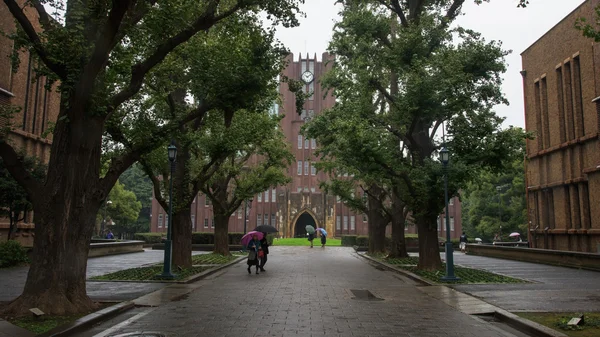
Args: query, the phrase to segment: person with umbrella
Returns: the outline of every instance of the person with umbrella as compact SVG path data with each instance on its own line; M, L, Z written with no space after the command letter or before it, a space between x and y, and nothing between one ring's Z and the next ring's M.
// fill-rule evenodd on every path
M248 266L247 270L250 275L251 273L251 266L256 265L256 274L259 274L259 254L262 252L264 256L264 252L262 250L261 243L259 239L259 235L255 232L252 236L252 240L248 243L247 248L249 252L248 258L247 262Z
M309 225L308 224L305 228L307 232L308 236L308 240L310 243L310 248L313 248L313 241L315 237L315 230L313 226Z
M260 270L264 272L265 272L264 265L266 264L267 260L267 256L269 253L269 248L268 250L269 245L267 235L267 233L275 233L279 231L274 227L269 225L260 225L262 226L258 226L253 230L259 232L263 235L262 239L260 239L261 246L263 251L263 256L260 260Z
M460 237L460 251L464 253L466 249L466 245L468 242L468 238L465 232L463 231L461 236Z
M324 228L317 228L317 230L320 234L321 238L321 241L322 247L325 247L326 241L327 232L326 231Z

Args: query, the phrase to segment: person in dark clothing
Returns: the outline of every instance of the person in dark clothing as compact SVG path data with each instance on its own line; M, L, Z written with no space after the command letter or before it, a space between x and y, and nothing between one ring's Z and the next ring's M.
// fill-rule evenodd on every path
M313 248L313 242L315 235L314 231L313 233L308 233L308 239L310 242L310 248Z
M269 246L267 238L267 233L263 233L263 239L259 241L263 252L263 256L260 260L260 270L265 273L264 265L265 265L267 261L267 257L269 253L269 249L268 248Z
M259 251L262 251L261 244L259 240L257 234L253 235L253 240L250 241L247 247L247 249L249 252L248 260L247 262L248 266L247 270L250 275L251 273L251 266L255 265L256 267L256 274L259 274Z
M464 231L463 231L461 236L460 237L460 250L464 253L466 249L466 245L468 242L468 238Z

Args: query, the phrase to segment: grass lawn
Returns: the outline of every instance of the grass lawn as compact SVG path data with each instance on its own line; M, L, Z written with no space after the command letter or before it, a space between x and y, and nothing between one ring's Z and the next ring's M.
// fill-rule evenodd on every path
M41 334L51 330L57 327L74 321L90 313L86 313L84 314L64 316L43 316L38 318L36 317L30 316L14 319L10 319L10 323L30 331L36 334ZM100 310L109 306L115 305L115 303L102 303L97 310Z
M240 253L233 253L229 256L225 256L218 254L213 253L207 254L201 254L192 256L192 262L194 265L207 264L211 264L216 265L221 264L225 264L232 261L240 256Z
M522 312L518 312L517 315L523 318L533 321L561 332L569 336L576 337L595 337L600 336L600 313L584 313L584 317L585 325L572 327L567 325L567 322L572 318L579 315L575 313L542 313L538 312L532 313Z
M428 271L418 270L416 266L418 262L418 257L411 257L400 259L386 259L384 255L370 255L374 258L392 265L398 268L409 271L417 275L434 282L439 283L470 284L493 283L493 284L506 283L528 283L527 281L497 274L482 270L457 266L455 266L455 275L461 280L453 282L445 282L441 280L441 277L445 276L445 263L442 269L433 271Z
M273 246L310 246L310 243L307 238L284 238L282 239L278 239L273 241ZM341 246L341 239L333 239L327 238L326 246ZM316 237L313 242L313 246L321 246L320 237Z
M160 280L159 274L162 274L163 268L162 264L152 266L127 269L103 275L92 277L91 280L110 280L137 281L156 280ZM181 280L193 275L200 273L213 267L205 266L195 267L183 269L173 268L172 273L175 274L175 280Z

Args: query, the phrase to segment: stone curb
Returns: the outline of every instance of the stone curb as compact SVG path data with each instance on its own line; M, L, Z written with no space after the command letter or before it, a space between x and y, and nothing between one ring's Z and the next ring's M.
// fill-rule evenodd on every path
M495 311L494 316L500 320L503 321L514 328L522 332L533 335L537 337L568 337L567 335L555 330L545 326L518 316L498 307Z
M66 325L59 326L43 334L37 335L37 337L56 337L69 336L81 331L97 323L105 320L108 318L115 316L128 310L134 308L134 303L130 301L124 302L105 308L80 318L73 322Z
M537 337L568 337L567 335L532 321L520 317L496 306L490 305L495 308L494 311L494 316L500 320L505 322L514 328L522 332L531 334ZM391 271L397 272L425 285L432 286L449 286L445 284L436 284L422 278L417 275L393 266L387 263L375 259L365 254L356 254ZM454 288L450 287L456 291L462 293Z
M186 284L191 283L203 278L216 272L231 265L235 264L246 258L246 256L241 256L225 264L215 265L217 267L209 269L197 274L192 275L185 279L181 280L107 280L87 279L86 282L104 282L143 283L154 283L177 284Z
M437 284L423 278L415 274L408 271L397 268L390 264L380 261L369 256L365 254L356 253L357 255L368 260L377 264L387 269L404 275L411 279L420 283L427 286L438 286L444 284Z

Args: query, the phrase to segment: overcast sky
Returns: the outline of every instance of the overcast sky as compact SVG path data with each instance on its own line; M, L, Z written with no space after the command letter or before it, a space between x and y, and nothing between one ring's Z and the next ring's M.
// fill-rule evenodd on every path
M520 73L521 67L520 53L523 51L585 0L530 0L530 5L527 9L516 8L517 0L492 0L479 6L474 4L472 0L468 0L462 11L466 14L458 19L458 23L464 27L480 32L488 40L499 40L503 42L503 47L508 50L512 50L512 54L507 57L508 71L504 75L503 91L510 102L510 106L497 106L497 113L501 116L506 117L505 126L512 125L524 127L522 82ZM289 29L278 28L277 36L294 54L297 59L299 53L315 53L320 57L321 53L325 51L329 42L333 25L338 18L339 6L334 6L335 0L306 0L302 9L306 14L306 18L301 19L301 26Z

